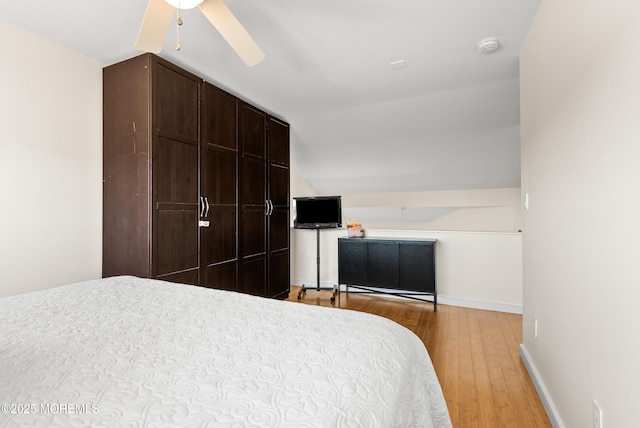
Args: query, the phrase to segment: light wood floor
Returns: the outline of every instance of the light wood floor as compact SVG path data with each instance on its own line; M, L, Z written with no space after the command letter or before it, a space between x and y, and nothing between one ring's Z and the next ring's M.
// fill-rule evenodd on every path
M331 291L308 290L300 301L305 304L336 307L372 313L389 318L410 329L423 340L431 357L446 400L454 428L482 427L499 428L551 427L546 414L519 354L519 346L522 340L522 315L438 305L438 311L434 313L432 304L403 299L387 298L380 295L364 295L341 293L335 303L330 302ZM297 301L298 287L292 285L289 300Z

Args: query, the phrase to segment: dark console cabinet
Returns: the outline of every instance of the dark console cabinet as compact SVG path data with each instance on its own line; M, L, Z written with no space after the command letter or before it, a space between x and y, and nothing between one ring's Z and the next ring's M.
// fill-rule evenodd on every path
M435 239L356 238L345 238L338 238L339 283L351 287L367 292L395 295L418 300L425 300L424 296L431 297L434 305L434 311L437 311L437 296L435 278L435 261L434 257Z

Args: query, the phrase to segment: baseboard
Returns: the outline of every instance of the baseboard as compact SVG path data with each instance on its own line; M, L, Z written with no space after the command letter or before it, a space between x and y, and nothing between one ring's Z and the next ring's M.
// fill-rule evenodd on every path
M551 424L555 428L564 428L563 424L543 382L541 380L537 370L530 357L523 343L520 346L520 355L529 374L531 379L544 407Z
M522 305L505 304L492 302L475 300L454 298L440 295L438 295L438 303L440 304L477 309L509 313L522 314L523 310ZM316 288L317 280L315 281L291 280L292 285L301 286L305 284L308 289ZM319 287L333 287L336 283L327 283L321 282ZM357 293L364 291L351 288L349 292ZM346 291L346 286L341 284L340 291ZM403 298L387 295L384 297L399 298ZM431 301L429 297L424 301Z
M454 298L438 295L438 302L447 305L455 306L500 312L519 314L523 313L522 305L506 304L493 302L474 300Z

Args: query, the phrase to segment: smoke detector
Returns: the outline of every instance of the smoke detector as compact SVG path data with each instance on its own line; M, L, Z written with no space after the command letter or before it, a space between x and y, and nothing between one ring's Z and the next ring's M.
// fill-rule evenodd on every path
M477 47L480 53L485 54L489 54L494 52L499 49L500 45L498 38L494 37L489 37L479 41L477 44Z

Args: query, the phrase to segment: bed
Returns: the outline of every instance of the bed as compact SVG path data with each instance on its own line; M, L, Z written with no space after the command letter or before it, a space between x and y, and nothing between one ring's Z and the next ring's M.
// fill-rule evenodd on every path
M0 299L0 427L32 426L219 427L451 427L451 423L439 383L425 347L416 335L391 320L360 312L272 300L238 293L123 276L69 285Z

